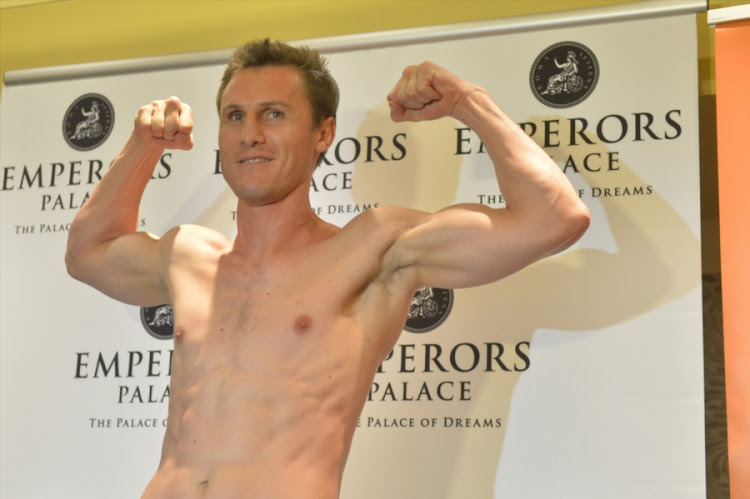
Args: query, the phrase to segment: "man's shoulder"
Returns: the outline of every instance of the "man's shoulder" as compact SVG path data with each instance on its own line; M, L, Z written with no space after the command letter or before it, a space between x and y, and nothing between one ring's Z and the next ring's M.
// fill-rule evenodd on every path
M343 227L339 235L339 240L344 241L349 248L355 248L358 254L362 256L371 255L377 263L377 274L389 273L395 266L394 258L398 258L397 243L402 236L417 225L429 214L425 212L408 208L386 206L374 208L363 213L354 218Z
M172 251L176 251L182 253L189 253L211 251L224 252L231 248L231 242L226 236L215 230L204 226L189 224L176 226L168 231L161 238L163 246Z
M351 232L363 232L372 233L372 231L381 229L390 231L394 229L406 228L414 226L417 220L425 216L425 212L408 208L395 206L384 206L373 208L365 211L350 220L347 224L343 226L342 231Z

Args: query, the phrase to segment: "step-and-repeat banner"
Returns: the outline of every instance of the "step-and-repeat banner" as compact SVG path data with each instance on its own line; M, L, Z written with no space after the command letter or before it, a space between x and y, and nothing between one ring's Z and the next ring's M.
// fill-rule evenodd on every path
M704 466L696 32L694 12L576 23L480 34L471 32L391 46L387 43L330 53L331 68L342 90L337 138L311 184L312 208L326 220L342 225L363 211L384 205L403 205L431 211L460 201L503 206L490 162L478 136L452 118L417 124L393 124L384 98L406 65L429 59L486 88L503 109L556 160L592 212L591 229L575 246L497 283L473 289L424 289L417 293L401 339L377 372L357 429L343 484L343 498L704 498ZM233 237L235 203L219 172L214 97L223 65L9 86L3 89L1 115L1 241L0 245L1 407L1 496L8 499L50 497L73 498L138 497L158 464L169 396L172 342L170 306L142 308L121 304L68 277L63 261L69 224L128 137L137 108L154 99L177 95L194 107L196 147L190 152L165 151L143 196L139 228L159 235L178 223L202 223Z

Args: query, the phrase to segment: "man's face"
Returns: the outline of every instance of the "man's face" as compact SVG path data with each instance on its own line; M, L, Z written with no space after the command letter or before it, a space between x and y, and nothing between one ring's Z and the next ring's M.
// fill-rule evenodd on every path
M305 95L303 80L298 70L289 66L267 66L258 68L247 68L236 73L227 86L222 97L220 111L219 143L223 176L238 197L254 206L261 206L280 201L293 191L300 189L308 190L310 179L318 155L327 149L333 139L333 118L325 119L322 124L313 129L311 106Z

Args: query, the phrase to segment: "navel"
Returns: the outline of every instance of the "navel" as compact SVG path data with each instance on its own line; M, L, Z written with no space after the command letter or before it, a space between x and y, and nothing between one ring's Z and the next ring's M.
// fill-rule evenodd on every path
M310 316L306 314L302 314L297 317L294 323L293 328L295 332L299 334L303 334L310 330L312 324L312 320Z

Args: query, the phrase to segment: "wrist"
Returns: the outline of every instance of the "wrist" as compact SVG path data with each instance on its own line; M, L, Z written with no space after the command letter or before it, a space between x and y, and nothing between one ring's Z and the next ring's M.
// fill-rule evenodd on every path
M118 156L118 160L125 160L130 164L144 166L147 168L154 168L156 164L163 154L165 147L152 138L145 138L141 136L134 131L131 135Z
M470 85L463 93L463 97L458 100L451 115L452 117L473 128L472 124L477 121L481 121L483 115L493 108L497 108L497 106L484 88L474 85Z
M145 135L134 129L124 147L125 149L140 150L146 153L158 154L161 155L165 149L165 146L162 141L150 135Z

